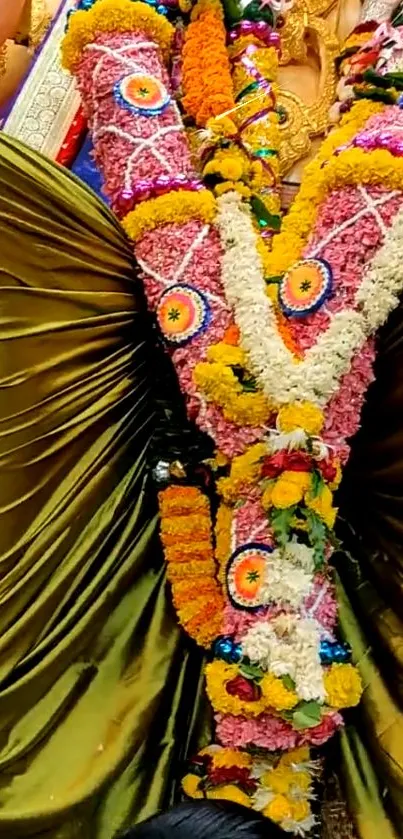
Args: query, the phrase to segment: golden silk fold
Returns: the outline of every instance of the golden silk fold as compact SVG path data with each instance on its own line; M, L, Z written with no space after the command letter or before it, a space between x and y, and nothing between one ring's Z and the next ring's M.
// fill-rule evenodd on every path
M0 134L0 772L0 836L63 839L112 839L118 829L170 803L187 748L198 748L202 733L200 657L179 631L167 596L153 497L147 486L146 457L153 426L143 300L129 247L117 222L99 200L72 176L15 141Z

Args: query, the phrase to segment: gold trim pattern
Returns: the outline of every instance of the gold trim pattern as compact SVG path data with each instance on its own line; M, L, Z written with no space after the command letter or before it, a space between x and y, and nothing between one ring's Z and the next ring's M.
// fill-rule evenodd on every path
M298 0L288 16L281 32L282 54L280 64L284 66L291 63L303 64L307 61L308 47L312 47L319 58L320 66L319 93L317 100L310 105L306 104L299 95L281 88L278 97L278 103L285 115L285 121L280 125L281 139L279 155L281 176L283 176L303 157L310 153L311 139L324 133L329 125L329 110L334 101L337 79L335 60L339 52L339 44L327 21L317 16L319 12L328 12L333 4L333 0Z

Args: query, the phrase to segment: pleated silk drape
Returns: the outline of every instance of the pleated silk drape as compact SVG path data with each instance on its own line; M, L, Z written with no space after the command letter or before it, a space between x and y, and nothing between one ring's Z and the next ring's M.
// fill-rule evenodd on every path
M146 457L154 422L148 367L147 320L132 255L120 227L102 203L73 177L12 140L0 135L0 838L112 839L117 829L170 803L186 750L199 744L201 682L199 653L190 648L176 624L165 585L153 494L147 482Z

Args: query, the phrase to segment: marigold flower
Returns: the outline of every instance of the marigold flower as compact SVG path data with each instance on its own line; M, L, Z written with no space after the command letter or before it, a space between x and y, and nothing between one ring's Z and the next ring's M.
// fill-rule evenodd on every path
M296 402L282 406L279 411L277 419L277 424L280 431L284 433L288 433L298 429L302 429L310 436L315 436L319 435L322 429L324 420L323 413L320 408L308 402Z
M274 822L279 823L291 818L292 812L291 803L285 795L277 794L263 810L263 814Z
M324 676L324 682L326 694L326 701L329 706L339 709L344 708L353 707L359 704L363 689L361 678L356 668L351 664L333 664L327 671Z
M250 768L252 765L252 756L246 752L243 752L236 749L221 749L216 751L212 755L212 763L214 768L229 767Z
M288 508L301 502L306 492L310 485L310 474L306 472L295 472L286 470L275 483L271 495L271 502L273 506L282 509Z
M266 701L267 705L274 709L279 711L291 709L297 705L299 700L295 692L287 689L284 685L281 679L270 673L265 675L260 684L263 696Z
M337 513L337 509L332 506L333 495L328 486L325 483L318 494L314 496L311 492L307 492L305 498L306 505L316 513L325 523L329 529L332 529L334 525Z
M308 818L311 814L311 810L310 805L308 800L303 799L299 799L291 802L291 818L298 822L301 822Z

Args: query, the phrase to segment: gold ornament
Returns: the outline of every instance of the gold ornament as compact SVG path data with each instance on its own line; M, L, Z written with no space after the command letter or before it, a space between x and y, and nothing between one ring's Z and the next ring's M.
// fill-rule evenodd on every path
M316 15L329 11L334 4L333 0L299 0L288 15L284 26L281 30L282 52L280 65L284 66L292 63L299 64L307 64L309 49L318 56L320 63L319 96L313 104L306 104L298 94L281 88L276 99L280 114L280 146L279 157L282 177L303 157L309 153L311 146L311 139L324 133L329 125L329 110L334 101L337 79L335 60L339 52L339 44L328 23Z
M29 34L29 41L30 47L34 50L38 48L42 41L52 20L52 17L46 5L46 0L31 0L32 5L31 12L31 22Z

